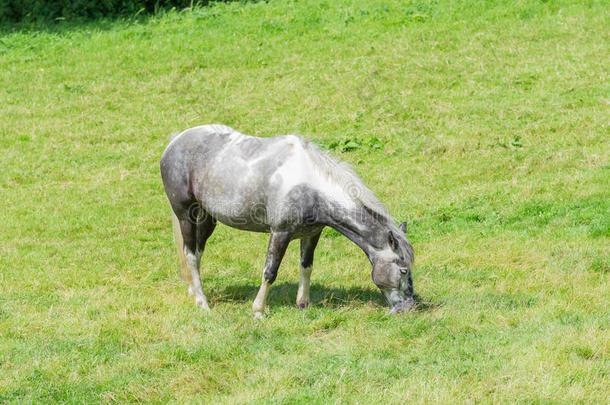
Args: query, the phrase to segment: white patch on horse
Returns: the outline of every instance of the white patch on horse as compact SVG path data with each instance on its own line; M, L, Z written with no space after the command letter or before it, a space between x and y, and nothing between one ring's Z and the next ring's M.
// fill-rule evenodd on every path
M287 138L286 144L292 146L292 156L285 160L284 164L278 168L278 173L283 179L282 190L285 195L294 187L303 183L307 184L314 189L319 191L329 199L346 208L355 208L354 201L342 186L339 179L340 171L332 172L333 175L328 175L322 176L318 175L320 171L316 164L316 160L312 158L312 154L317 151L308 151L306 141L301 137L296 135ZM327 174L331 173L330 170L324 172ZM319 149L317 152L322 153Z

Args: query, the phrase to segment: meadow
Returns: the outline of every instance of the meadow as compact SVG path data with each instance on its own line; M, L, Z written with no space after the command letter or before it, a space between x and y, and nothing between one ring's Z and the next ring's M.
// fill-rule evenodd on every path
M58 22L45 26L0 26L0 403L360 403L608 403L610 380L609 286L610 250L610 10L606 1L276 0L218 3L203 7L85 23ZM159 159L172 133L204 123L222 123L254 136L300 133L349 164L386 205L397 222L408 221L408 236L415 248L414 284L419 306L405 315L392 316L371 278L369 261L357 247L333 229L325 229L316 252L309 310L297 310L298 243L292 243L270 292L265 320L253 320L250 308L260 282L268 236L217 226L203 258L202 280L212 313L198 311L180 276L168 206L159 174Z

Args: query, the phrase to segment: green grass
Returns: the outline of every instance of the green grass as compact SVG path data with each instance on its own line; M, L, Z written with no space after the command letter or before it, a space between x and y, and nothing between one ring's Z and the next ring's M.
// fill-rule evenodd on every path
M607 403L609 379L610 158L609 11L604 1L278 1L219 4L186 12L169 12L155 17L14 31L5 26L0 41L0 403L58 402L351 403ZM291 246L269 295L267 319L256 323L250 309L261 277L267 237L218 226L204 255L203 285L213 310L209 316L198 311L180 278L158 163L170 134L201 123L222 123L253 135L300 133L331 149L331 154L351 163L398 221L409 220L408 235L416 251L414 285L421 302L417 311L392 317L370 278L370 265L357 247L333 230L325 231L316 253L312 290L313 307L303 312L294 308L298 275L298 243Z

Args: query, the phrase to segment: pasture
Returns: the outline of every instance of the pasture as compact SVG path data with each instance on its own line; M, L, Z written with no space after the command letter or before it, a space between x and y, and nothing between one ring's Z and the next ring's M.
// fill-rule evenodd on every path
M0 403L187 402L212 403L608 403L609 371L610 161L609 8L605 1L575 1L273 0L269 2L221 3L191 10L80 24L60 23L44 28L0 28ZM301 133L352 166L398 221L408 220L407 234L415 249L414 287L420 303L415 311L393 317L370 276L370 265L362 252L338 232L326 228L316 251L311 289L312 307L302 312L295 307L298 273L298 243L292 242L269 294L265 320L253 320L250 308L260 282L268 236L217 226L202 260L202 282L213 312L198 311L179 274L168 205L159 174L159 159L172 133L203 123L222 123L254 136Z

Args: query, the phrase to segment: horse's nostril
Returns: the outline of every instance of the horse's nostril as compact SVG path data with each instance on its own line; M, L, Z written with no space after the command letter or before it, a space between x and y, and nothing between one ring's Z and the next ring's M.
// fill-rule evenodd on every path
M408 272L406 268L400 268L400 272L404 275L404 274L408 274L406 273Z

